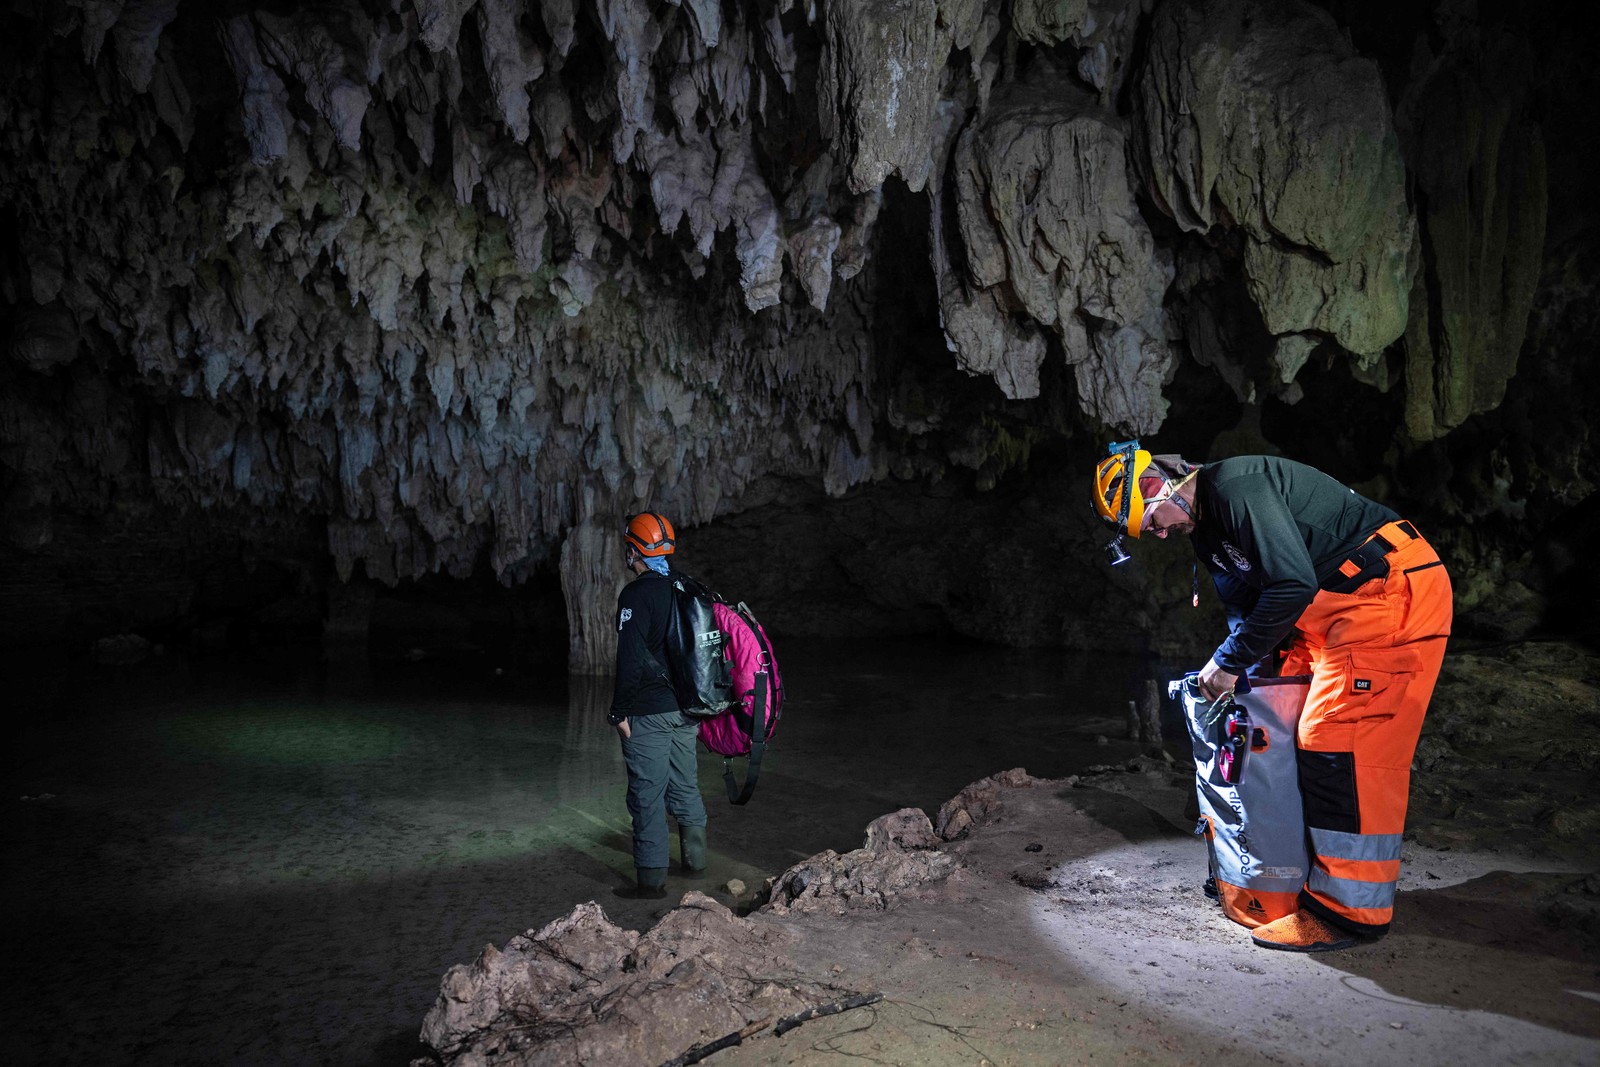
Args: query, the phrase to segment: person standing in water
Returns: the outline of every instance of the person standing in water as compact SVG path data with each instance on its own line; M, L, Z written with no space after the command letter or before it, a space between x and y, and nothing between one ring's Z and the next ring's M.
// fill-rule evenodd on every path
M640 899L664 899L670 855L668 814L677 822L684 870L695 874L706 869L706 812L698 785L696 747L699 724L681 710L665 668L667 628L674 603L669 558L675 550L675 534L671 523L658 513L644 512L629 519L624 537L626 567L635 575L617 597L618 639L614 693L607 720L620 734L628 778L627 806L632 819L632 845L636 874L636 885L618 891L619 896Z

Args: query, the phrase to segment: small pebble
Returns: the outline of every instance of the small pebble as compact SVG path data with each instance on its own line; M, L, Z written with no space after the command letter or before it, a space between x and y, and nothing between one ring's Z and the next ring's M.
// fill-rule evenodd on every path
M1043 846L1039 843L1032 843L1025 846L1025 851L1031 853L1037 853L1042 851Z
M741 896L746 892L747 886L742 880L735 878L728 881L725 885L725 890L731 895L737 897Z

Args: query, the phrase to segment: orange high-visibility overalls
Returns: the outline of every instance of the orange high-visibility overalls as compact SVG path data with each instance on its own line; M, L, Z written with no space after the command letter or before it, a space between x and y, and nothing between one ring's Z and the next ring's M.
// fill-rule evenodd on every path
M1411 764L1425 713L1437 679L1453 617L1451 582L1436 553L1407 521L1383 525L1373 537L1387 547L1388 575L1369 580L1348 594L1319 591L1300 617L1283 673L1314 675L1298 730L1300 782L1311 857L1311 871L1301 895L1301 907L1369 937L1384 933L1391 920L1398 879ZM1345 563L1347 577L1360 573L1359 564Z

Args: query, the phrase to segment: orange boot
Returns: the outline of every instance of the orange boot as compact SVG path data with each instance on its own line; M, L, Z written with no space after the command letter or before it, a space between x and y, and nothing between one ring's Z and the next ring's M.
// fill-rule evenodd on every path
M1253 942L1263 948L1302 952L1318 952L1340 950L1358 945L1361 939L1326 922L1304 909L1255 928L1251 934Z

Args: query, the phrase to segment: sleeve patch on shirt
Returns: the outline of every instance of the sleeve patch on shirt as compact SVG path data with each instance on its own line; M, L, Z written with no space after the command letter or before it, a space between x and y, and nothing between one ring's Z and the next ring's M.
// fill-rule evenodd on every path
M620 612L618 630L620 632L625 624L632 618L633 612L631 608L622 608Z

